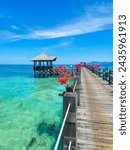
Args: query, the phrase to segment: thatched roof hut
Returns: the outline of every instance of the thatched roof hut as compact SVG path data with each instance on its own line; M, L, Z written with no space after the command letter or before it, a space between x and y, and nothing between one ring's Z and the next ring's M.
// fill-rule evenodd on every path
M39 77L37 78L41 77L39 78L44 77L51 76L53 73L53 67L52 62L56 60L57 57L52 56L48 56L48 55L41 53L43 54L41 54L37 56L30 60L34 62L34 68L33 66L34 73L34 77L36 78Z
M52 56L48 56L48 55L41 53L43 54L41 54L37 56L30 60L35 61L55 61L57 57Z

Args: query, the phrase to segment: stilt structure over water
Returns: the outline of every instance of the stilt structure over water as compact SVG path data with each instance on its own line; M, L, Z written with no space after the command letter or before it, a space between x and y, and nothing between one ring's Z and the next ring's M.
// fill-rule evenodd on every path
M52 62L56 60L57 57L49 56L46 55L42 53L42 54L39 55L32 59L32 60L34 63L33 69L34 71L34 77L37 78L42 78L47 77L53 75L53 66Z

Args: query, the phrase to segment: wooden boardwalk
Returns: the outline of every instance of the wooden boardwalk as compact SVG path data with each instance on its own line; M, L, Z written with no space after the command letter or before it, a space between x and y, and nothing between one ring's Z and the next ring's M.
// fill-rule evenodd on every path
M80 106L78 107L77 120L78 123L77 128L77 149L80 150L112 150L113 144L113 112L112 107L113 109L112 94L112 88L99 78L95 75L85 68L81 68L81 80L80 101Z

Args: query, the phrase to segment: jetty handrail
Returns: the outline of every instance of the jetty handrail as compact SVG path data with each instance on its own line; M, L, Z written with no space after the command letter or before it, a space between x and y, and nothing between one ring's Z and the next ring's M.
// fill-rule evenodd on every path
M68 150L70 150L72 142L71 140L69 143L69 145Z
M105 81L107 81L109 85L113 84L113 71L112 70L108 70L108 67L104 69L101 71L100 67L98 70L92 67L87 67L87 69L88 69L100 77Z
M73 91L74 93L77 85L77 80L76 79L74 86Z
M64 119L59 133L56 144L55 143L55 147L54 150L57 150L58 148L58 147L61 137L65 124L68 114L70 107L71 104L69 102L68 106Z

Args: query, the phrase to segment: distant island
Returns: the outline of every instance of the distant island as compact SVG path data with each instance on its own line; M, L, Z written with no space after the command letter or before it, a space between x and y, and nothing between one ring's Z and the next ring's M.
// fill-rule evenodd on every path
M102 67L106 67L107 66L107 67L113 67L113 61L112 62L98 62L98 61L92 61L92 62L89 62L89 64L96 65L96 64L100 64ZM88 63L87 64L88 64Z

